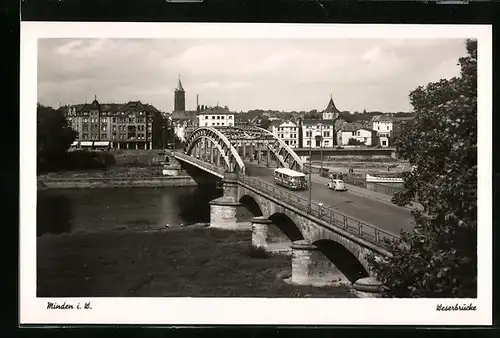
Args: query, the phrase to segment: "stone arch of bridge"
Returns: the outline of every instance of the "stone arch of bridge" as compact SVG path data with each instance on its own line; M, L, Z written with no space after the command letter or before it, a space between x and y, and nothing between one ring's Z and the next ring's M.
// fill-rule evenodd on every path
M207 140L213 145L214 145L225 162L226 168L229 172L237 171L241 173L245 173L245 165L237 151L224 134L214 128L208 127L199 127L191 133L186 142L185 153L189 155L194 155L193 150L201 145L201 143Z
M357 257L353 255L351 251L338 242L328 239L323 239L312 243L334 264L351 283L355 283L360 278L368 277L369 273L361 263Z
M263 216L263 214L259 204L257 202L252 196L248 195L244 195L239 199L239 203L240 203L255 217Z
M326 245L332 246L334 244L340 246L336 249L342 257L354 258L363 268L369 274L371 269L366 258L371 251L370 249L350 238L334 230L319 226L309 227L309 229L305 235L306 239L311 243L326 243L331 243ZM344 251L345 255L342 254Z
M301 230L293 220L285 214L280 212L272 214L268 219L273 223L271 224L275 225L291 242L304 239L304 237Z

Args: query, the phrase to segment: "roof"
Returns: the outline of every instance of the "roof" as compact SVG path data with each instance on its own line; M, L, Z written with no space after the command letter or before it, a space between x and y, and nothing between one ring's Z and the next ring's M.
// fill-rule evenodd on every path
M373 117L371 121L374 122L391 122L393 121L391 117L384 114L385 115L378 115Z
M277 127L283 125L281 124L290 123L294 125L294 126L298 125L293 121L288 119L287 120L277 119L278 120L274 120L271 122L271 126L275 126Z
M216 105L218 106L208 108L203 111L202 111L197 114L204 115L210 115L215 114L219 115L228 114L234 115L234 113L230 111L227 107L223 107Z
M139 101L129 101L129 102L123 105L116 110L119 111L132 112L149 111L149 108L145 105L143 104Z
M296 177L304 177L305 175L305 174L286 168L278 168L273 172L277 172L282 173L289 176Z
M179 75L177 87L175 90L176 91L184 91L184 89L183 89L180 77L180 75Z
M83 112L88 112L99 108L101 112L117 113L117 111L136 112L142 111L154 113L158 113L160 111L152 105L143 103L139 101L130 101L126 104L120 103L105 103L101 104L94 100L93 104L84 103L86 104L77 104L72 106L78 113Z
M333 113L340 114L340 112L336 107L334 103L332 98L330 98L330 100L326 108L323 112Z
M344 123L340 128L341 131L346 132L350 132L355 131L361 129L372 130L368 128L363 126L363 124L359 123Z
M326 120L322 119L303 119L302 122L303 125L321 125L319 124L326 125L334 125L335 120L329 120L331 119Z
M110 104L101 104L101 111L111 112L115 112L124 104L116 104L112 103Z

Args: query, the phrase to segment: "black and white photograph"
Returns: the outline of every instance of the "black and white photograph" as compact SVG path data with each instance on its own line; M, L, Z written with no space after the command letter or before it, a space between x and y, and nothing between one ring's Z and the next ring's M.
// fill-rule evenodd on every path
M27 323L248 324L491 324L492 264L491 140L492 84L491 28L487 26L358 25L68 23L22 23L21 40L21 320Z

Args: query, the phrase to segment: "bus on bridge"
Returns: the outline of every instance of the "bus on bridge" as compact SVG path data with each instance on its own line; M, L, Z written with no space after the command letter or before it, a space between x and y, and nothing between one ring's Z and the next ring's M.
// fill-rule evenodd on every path
M274 170L274 180L276 184L280 185L293 190L302 190L307 188L307 183L305 177L303 173L286 168L278 168Z

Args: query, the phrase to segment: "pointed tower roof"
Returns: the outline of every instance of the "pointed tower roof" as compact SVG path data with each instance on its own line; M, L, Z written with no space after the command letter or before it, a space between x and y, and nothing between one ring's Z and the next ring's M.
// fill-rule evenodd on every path
M340 114L340 112L336 107L332 98L331 96L328 104L324 112L328 112Z
M179 74L177 88L174 90L179 91L184 91L184 89L183 89L180 77L180 76Z

